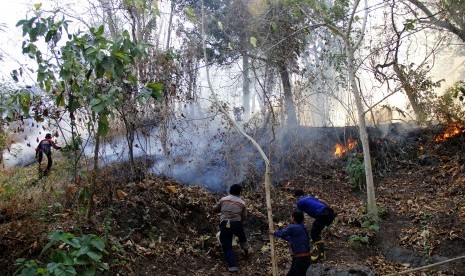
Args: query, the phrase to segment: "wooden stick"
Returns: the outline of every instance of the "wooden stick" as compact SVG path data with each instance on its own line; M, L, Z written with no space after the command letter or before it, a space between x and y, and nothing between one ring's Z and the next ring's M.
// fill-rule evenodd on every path
M464 259L465 257L465 255L451 259L428 265L421 267L416 268L404 271L386 275L387 276L392 276L406 274L412 272L426 269L438 266L446 263L455 261L460 259Z

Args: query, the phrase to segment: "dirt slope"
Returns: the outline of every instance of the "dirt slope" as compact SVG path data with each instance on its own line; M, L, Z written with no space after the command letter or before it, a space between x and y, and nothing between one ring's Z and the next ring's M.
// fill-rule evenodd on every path
M365 193L352 191L348 183L348 177L344 170L345 162L341 159L325 164L313 164L308 160L300 160L309 163L307 170L287 181L274 184L272 192L274 219L277 228L286 226L296 201L291 197L293 188L303 188L307 193L317 195L331 202L338 213L338 218L330 230L324 233L328 254L324 266L344 268L362 266L370 268L376 275L384 275L459 256L465 254L465 163L464 136L459 136L442 143L424 144L416 157L409 160L389 158L389 170L379 171L376 175L376 194L382 220L379 232L370 232L362 226L365 220L363 216ZM90 223L85 223L75 205L43 215L33 213L13 214L3 211L0 218L0 270L3 275L11 275L15 269L13 265L15 258L36 258L48 240L46 234L58 228L77 234L92 233L107 238L107 254L104 258L110 265L109 275L226 275L222 252L215 235L218 230L219 215L210 213L210 207L224 194L214 194L200 187L186 186L173 180L149 177L138 183L118 182L113 191L112 200L108 200L108 190L100 190L95 198L96 208ZM255 189L246 184L243 197L248 204L250 214L245 227L253 249L251 257L247 260L237 251L241 275L270 275L270 266L264 188ZM465 275L465 262L461 260L429 270L428 275ZM280 272L284 274L290 264L289 249L283 241L277 241L277 254ZM349 242L349 237L368 237L368 243ZM310 227L312 220L306 216L306 224ZM410 275L423 275L419 272Z

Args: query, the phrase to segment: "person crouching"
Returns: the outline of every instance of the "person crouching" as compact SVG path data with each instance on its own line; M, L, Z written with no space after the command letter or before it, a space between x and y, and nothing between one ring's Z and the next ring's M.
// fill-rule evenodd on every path
M308 268L311 264L310 255L309 237L307 229L303 223L304 219L304 215L302 211L298 210L294 210L292 214L291 220L291 224L285 229L276 231L270 229L270 234L283 239L289 243L292 253L292 264L287 276L305 276Z

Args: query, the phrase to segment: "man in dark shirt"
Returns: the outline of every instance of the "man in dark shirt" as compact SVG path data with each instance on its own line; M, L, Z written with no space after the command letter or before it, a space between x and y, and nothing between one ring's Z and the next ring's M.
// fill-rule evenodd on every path
M295 197L298 198L297 204L297 208L302 211L306 213L314 219L310 233L313 245L311 257L312 261L318 261L325 258L325 251L323 242L321 239L321 233L323 229L331 224L336 216L334 211L327 202L321 199L315 197L309 196L305 196L303 190L297 189L294 194Z
M307 270L311 263L310 259L310 255L309 238L308 233L303 223L304 217L303 212L299 210L295 210L292 214L292 222L286 229L275 231L271 229L270 233L277 237L281 238L287 241L291 247L292 255L292 262L291 267L287 275L290 276L305 276Z
M50 133L49 133L45 135L45 139L42 140L38 145L35 151L36 151L36 158L38 157L39 168L42 161L44 153L45 154L47 158L47 166L44 172L42 172L46 175L50 170L52 166L52 151L51 149L52 147L57 150L62 148L55 144Z

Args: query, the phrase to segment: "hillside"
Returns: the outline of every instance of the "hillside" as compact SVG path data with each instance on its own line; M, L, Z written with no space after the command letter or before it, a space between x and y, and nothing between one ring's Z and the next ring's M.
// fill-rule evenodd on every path
M217 194L196 186L187 186L174 180L148 176L141 182L128 182L121 171L125 169L124 164L107 169L94 201L96 207L88 223L77 205L77 188L56 179L52 183L41 180L32 181L30 186L36 190L27 201L3 197L0 213L0 269L3 275L11 275L16 268L13 264L17 258L37 258L48 240L49 233L58 229L78 235L91 233L105 238L107 254L102 258L111 265L107 275L227 275L222 252L215 235L218 230L219 215L210 213L210 208L223 194ZM388 164L375 174L376 196L382 218L379 231L370 231L364 227L364 192L355 191L350 187L343 157L323 164L300 154L295 162L307 163L306 169L282 182L274 183L272 193L275 228L286 226L295 203L291 192L296 188L301 188L308 193L317 195L331 202L338 214L337 220L325 235L328 257L323 266L330 268L367 267L377 275L390 274L463 255L465 246L465 137L463 133L442 142L422 142L409 159L401 159L395 154L387 156ZM236 251L239 257L240 275L270 275L270 266L264 189L247 183L243 197L248 202L249 214L246 229L253 251L249 259L245 259ZM465 275L465 259L429 269L426 275ZM277 241L277 251L280 273L285 274L290 263L289 249L283 241ZM35 208L36 204L49 202L47 198L58 193L57 200L60 204L50 204L48 208ZM306 225L311 226L311 220L306 216ZM47 253L40 257L46 264ZM408 275L425 275L419 271Z

